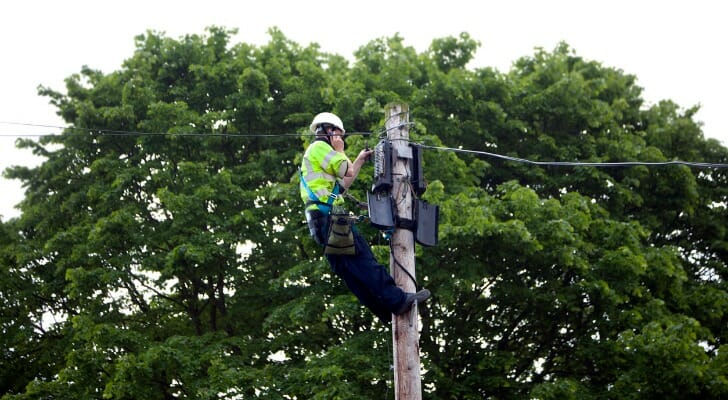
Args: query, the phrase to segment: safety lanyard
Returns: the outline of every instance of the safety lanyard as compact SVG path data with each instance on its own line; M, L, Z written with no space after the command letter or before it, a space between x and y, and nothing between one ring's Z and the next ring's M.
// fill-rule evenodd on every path
M307 205L312 204L316 204L320 211L328 215L331 211L333 202L338 196L340 191L340 185L336 181L333 189L331 193L328 197L327 202L321 202L312 191L303 177L302 171L299 170L300 181L302 186L305 188L309 195L310 201L306 203Z

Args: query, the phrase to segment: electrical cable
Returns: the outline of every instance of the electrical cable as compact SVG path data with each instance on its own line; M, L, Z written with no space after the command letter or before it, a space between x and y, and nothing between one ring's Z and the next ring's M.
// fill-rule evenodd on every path
M404 123L391 127L387 128L383 128L375 132L376 136L380 139L381 139L385 138L387 133L392 130L401 128L405 126L414 126L414 122L407 122L409 123Z
M102 129L71 127L65 127L53 125L36 124L4 121L0 121L0 124L20 126L59 129L81 131L99 134L101 136L167 136L190 137L262 137L267 138L313 136L316 134L312 133L295 133L263 134L258 133L244 134L220 133L211 132L181 133L148 132ZM33 137L56 136L61 136L61 134L46 133L42 134L0 134L0 136L13 137ZM373 132L347 132L346 136L360 135L363 136L371 136Z
M416 142L420 147L442 151L447 151L486 156L521 163L540 166L571 167L606 167L657 166L682 165L698 168L714 168L719 169L728 168L728 164L720 163L691 162L678 160L659 162L632 161L626 162L582 162L536 161L489 152L427 145ZM101 136L165 136L188 137L216 137L249 138L255 137L264 138L315 136L313 133L247 134L216 133L212 132L198 133L173 133L151 132L69 127L65 127L53 125L0 121L0 124L33 127L83 131L93 133L97 133ZM376 132L347 132L347 136L359 135L363 136L382 135L393 129L415 124L409 122L392 127L383 129ZM62 136L61 134L19 134L0 134L0 137L33 137Z
M409 111L407 109L406 111L402 111L395 113L389 115L386 119L384 123L386 126L386 124L390 119L403 115L408 115L409 113Z
M678 160L659 162L646 162L640 161L618 162L569 162L547 161L534 161L527 159L502 155L490 152L432 146L417 143L420 147L443 151L449 151L470 154L481 155L505 160L533 165L544 166L571 167L589 166L594 167L619 167L642 166L657 166L682 165L699 168L728 168L728 164L718 163L691 162Z
M393 242L392 244L391 239L389 244L390 250L390 254L392 259L397 266L411 279L416 289L418 286L417 282L413 275L398 261L394 254Z

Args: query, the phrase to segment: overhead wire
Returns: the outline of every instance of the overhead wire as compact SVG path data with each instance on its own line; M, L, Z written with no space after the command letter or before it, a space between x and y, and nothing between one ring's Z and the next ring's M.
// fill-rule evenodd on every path
M489 152L437 146L433 146L417 143L420 147L441 151L448 151L469 154L480 155L504 160L532 165L541 166L572 167L620 167L643 166L659 166L682 165L699 168L728 168L728 164L720 163L692 162L688 161L676 160L657 162L637 161L615 162L580 162L576 161L572 162L568 161L536 161Z
M693 162L689 161L675 160L654 162L642 161L607 162L557 161L537 161L490 152L440 146L433 146L409 141L423 148L441 151L446 151L483 156L530 165L560 167L590 167L607 168L641 166L659 166L682 165L697 168L712 168L719 169L728 168L728 164L724 163ZM213 132L194 133L190 132L184 133L172 133L131 131L104 129L71 127L64 127L55 125L0 121L0 124L31 127L82 131L95 133L101 136L163 136L194 137L198 138L209 137L256 138L266 138L316 136L312 133L250 133L244 134ZM364 136L376 136L381 137L391 130L414 125L414 122L407 122L391 127L382 129L375 132L346 132L347 136L359 135ZM63 136L59 134L47 133L43 134L16 133L12 134L4 134L0 133L0 137L30 137Z
M101 136L168 136L191 137L262 137L267 138L312 136L316 135L313 133L251 133L243 134L216 132L187 132L181 133L133 131L89 128L69 127L50 125L1 121L0 124L33 127L47 128L67 130L81 131L99 134ZM0 134L0 136L11 137L33 137L56 136L62 136L61 134L53 133L30 134L28 133L15 133L13 134ZM359 135L364 136L369 136L373 134L372 132L347 132L347 136Z

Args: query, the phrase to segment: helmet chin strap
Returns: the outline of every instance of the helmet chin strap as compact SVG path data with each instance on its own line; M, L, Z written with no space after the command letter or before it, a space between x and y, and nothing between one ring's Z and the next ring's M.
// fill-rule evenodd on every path
M333 146L331 140L334 135L333 130L337 129L334 125L328 124L322 124L317 127L316 132L316 136L326 141L329 145ZM345 136L342 136L342 140L344 143L344 148L346 148ZM328 127L331 127L332 133L328 133Z
M323 126L323 124L322 124L317 127L317 128L315 133L317 138L325 141L330 145L332 145L331 140L331 134L328 133Z

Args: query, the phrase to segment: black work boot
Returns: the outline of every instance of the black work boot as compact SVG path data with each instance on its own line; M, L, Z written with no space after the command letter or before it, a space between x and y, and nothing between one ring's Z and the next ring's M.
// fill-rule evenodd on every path
M422 303L430 297L431 293L428 289L424 289L414 293L406 293L406 299L402 305L393 314L400 315L410 310L411 307L414 302Z

